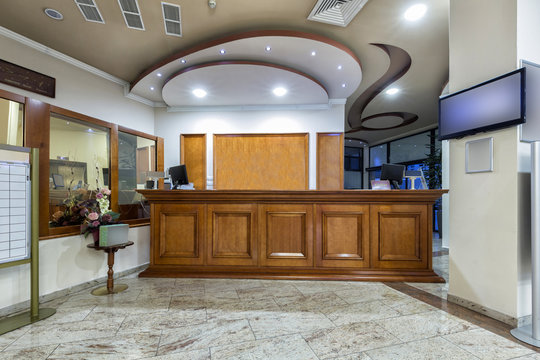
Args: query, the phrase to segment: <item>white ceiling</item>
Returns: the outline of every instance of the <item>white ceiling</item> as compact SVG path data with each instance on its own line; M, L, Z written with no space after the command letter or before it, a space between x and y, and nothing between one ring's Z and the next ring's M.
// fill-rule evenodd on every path
M181 7L182 37L165 35L160 1L138 1L145 31L127 28L117 1L95 0L105 24L86 22L73 0L14 0L0 2L0 25L8 29L131 83L133 93L147 98L156 103L164 102L175 107L198 105L189 96L188 86L195 86L196 79L219 82L221 87L207 96L205 104L276 104L274 98L268 96L269 79L283 79L291 82L291 97L297 95L296 100L281 98L289 103L316 103L325 101L323 92L330 99L346 99L346 113L356 99L385 73L389 65L389 55L371 43L391 45L405 50L412 59L410 69L392 84L402 91L390 97L382 92L372 100L361 114L362 118L384 112L405 112L418 115L418 120L411 124L393 129L355 132L346 136L368 140L371 144L436 126L437 120L437 99L448 78L448 0L369 0L346 27L325 24L306 20L317 0L274 0L270 1L218 0L215 8L211 9L206 0L166 0ZM419 2L427 4L427 16L413 23L404 20L403 15L408 7ZM370 128L391 127L402 121L393 117L382 117L364 122ZM258 63L246 66L243 74L237 66L220 64L198 68L191 68L200 64L244 60ZM61 21L51 19L42 12L46 7L61 11L64 17ZM308 34L300 37L268 35L280 31ZM263 36L241 36L251 32L261 32ZM226 55L220 55L218 50L226 46ZM180 64L178 56L183 56L188 62ZM263 51L267 44L272 47L272 52ZM337 65L342 64L344 71L337 71ZM264 66L259 63L268 63L279 67ZM259 76L267 80L254 83ZM313 47L318 55L310 56ZM158 71L163 75L159 78L155 75Z

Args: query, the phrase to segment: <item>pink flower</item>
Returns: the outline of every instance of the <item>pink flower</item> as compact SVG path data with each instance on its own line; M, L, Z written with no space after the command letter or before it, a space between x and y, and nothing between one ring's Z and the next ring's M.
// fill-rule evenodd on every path
M88 214L88 219L92 221L98 220L99 216L96 212L91 212L93 213Z
M96 196L97 199L99 199L103 198L104 195L101 193L97 193Z
M95 221L93 222L92 223L93 228L94 227L98 227L100 225L99 221Z
M110 195L111 193L112 192L108 189L104 189L104 194L106 195Z

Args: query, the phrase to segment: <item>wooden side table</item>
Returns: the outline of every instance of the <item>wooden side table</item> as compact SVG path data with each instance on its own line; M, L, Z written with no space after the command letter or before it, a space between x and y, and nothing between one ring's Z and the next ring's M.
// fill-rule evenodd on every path
M134 244L135 243L131 241L127 241L129 242L109 246L105 246L101 247L92 243L87 245L88 248L92 248L96 250L102 250L108 254L108 271L107 286L103 286L95 289L91 291L92 294L98 296L106 295L120 292L126 290L129 286L125 284L120 284L114 285L113 275L114 255L118 250Z

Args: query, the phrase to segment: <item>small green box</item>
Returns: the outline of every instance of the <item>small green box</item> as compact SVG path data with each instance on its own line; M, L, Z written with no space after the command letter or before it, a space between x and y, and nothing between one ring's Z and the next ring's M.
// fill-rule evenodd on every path
M114 225L104 225L99 227L99 247L111 246L121 244L128 242L129 224L116 224Z

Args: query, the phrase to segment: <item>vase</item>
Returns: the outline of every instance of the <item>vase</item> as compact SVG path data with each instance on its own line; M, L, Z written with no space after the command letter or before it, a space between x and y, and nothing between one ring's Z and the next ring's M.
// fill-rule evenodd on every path
M94 245L95 247L99 246L99 229L96 229L91 231L93 237Z

